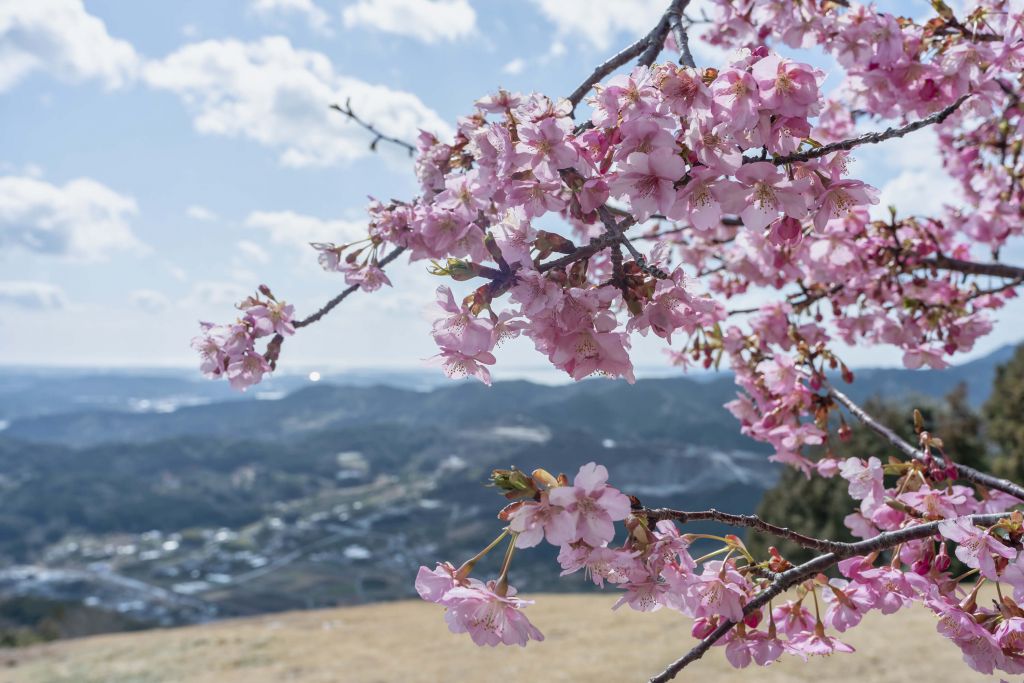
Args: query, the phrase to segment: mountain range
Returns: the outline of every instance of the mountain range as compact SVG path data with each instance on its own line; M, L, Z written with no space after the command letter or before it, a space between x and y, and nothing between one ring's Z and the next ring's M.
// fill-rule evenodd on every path
M416 567L442 558L457 562L472 555L498 532L501 498L484 484L491 469L513 466L574 474L580 465L593 460L608 465L612 484L652 505L751 513L780 474L764 446L744 438L723 405L737 393L730 375L639 380L635 385L599 380L552 386L520 381L500 382L489 388L472 381L434 385L433 376L368 373L328 376L313 384L305 376L279 377L254 395L228 396L223 385L170 374L36 372L6 369L0 373L0 558L0 632L4 622L3 599L54 600L119 614L118 624L171 623L300 607L333 606L409 596ZM1013 354L1010 346L979 360L942 371L862 369L848 391L858 401L874 395L905 400L917 395L941 396L963 381L974 406L986 399L996 367ZM550 549L524 553L512 574L517 583L532 590L583 589L580 576L558 582Z

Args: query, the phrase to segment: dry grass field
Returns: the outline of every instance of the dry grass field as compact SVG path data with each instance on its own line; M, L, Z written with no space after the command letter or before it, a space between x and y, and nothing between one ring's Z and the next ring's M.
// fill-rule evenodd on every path
M483 649L473 646L468 637L449 635L438 607L418 602L399 602L344 609L288 613L184 628L96 637L0 652L0 683L493 683L517 680L551 682L568 681L641 683L693 644L686 620L667 610L651 615L609 610L614 596L541 595L529 614L548 639L525 648ZM890 618L873 614L845 639L860 651L804 663L789 658L766 669L732 670L721 651L715 649L676 680L709 683L752 681L759 683L810 682L904 683L910 681L963 683L998 680L973 673L962 661L958 651L935 632L935 618L923 609L910 609Z

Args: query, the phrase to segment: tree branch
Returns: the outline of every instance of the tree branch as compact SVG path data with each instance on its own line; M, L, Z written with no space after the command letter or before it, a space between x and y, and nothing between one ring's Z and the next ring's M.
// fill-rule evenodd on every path
M744 606L744 616L768 604L770 600L846 558L885 550L907 542L929 537L937 533L938 525L947 520L938 520L884 533L867 540L846 544L844 548L818 556L807 562L777 574L765 590L760 593ZM667 683L689 664L700 658L719 640L735 627L736 622L726 620L688 652L667 667L663 672L649 679L649 683ZM969 515L965 517L976 524L992 525L1011 513Z
M680 511L666 508L644 509L638 513L645 514L650 521L674 520L683 524L694 521L715 521L731 526L750 528L781 538L792 541L803 547L823 552L833 552L845 550L849 543L819 539L801 534L790 529L771 524L754 515L742 515L725 513L712 509L704 511Z
M415 145L401 139L383 134L372 124L360 118L353 110L351 106L351 98L346 100L344 107L337 104L331 104L330 108L335 110L341 113L375 136L370 145L370 150L375 151L379 142L384 141L394 144L405 149L411 158L416 151Z
M616 70L635 58L639 57L639 64L649 66L654 62L660 51L670 27L670 20L669 15L675 11L679 15L690 0L674 0L653 29L647 34L596 67L592 74L571 93L567 98L572 105L574 114L576 108L591 89L595 85Z
M841 404L863 424L882 437L909 457L915 460L925 461L925 454L904 440L889 428L880 423L840 390L830 387L829 392L833 398ZM952 462L960 478L996 490L1001 491L1024 501L1024 488L1008 480L999 478L962 464Z
M317 311L303 319L293 324L296 329L302 328L318 321L322 318L351 294L360 288L357 284L347 288L328 302L321 308ZM375 264L381 268L395 260L401 253L405 251L405 247L400 246L395 248L379 261Z
M857 137L821 146L814 149L773 158L771 162L776 165L782 165L815 159L839 151L847 151L864 144L876 144L889 139L901 137L928 125L941 123L960 107L963 102L971 95L964 94L954 102L943 109L927 117L898 128L889 128L884 131L868 133ZM744 163L751 163L762 160L758 158L743 158Z
M579 247L571 254L538 265L537 270L542 273L558 268L562 268L589 257L599 252L608 247L621 242L620 236L605 233L599 237L593 239L585 246Z
M667 14L669 26L680 51L680 63L691 68L696 68L696 64L689 47L689 40L687 30L682 24L682 18L690 0L680 0L682 1L673 2Z
M1024 268L996 262L984 263L967 261L939 255L933 258L920 261L918 265L923 266L975 275L989 275L997 277L1017 279L1024 278Z

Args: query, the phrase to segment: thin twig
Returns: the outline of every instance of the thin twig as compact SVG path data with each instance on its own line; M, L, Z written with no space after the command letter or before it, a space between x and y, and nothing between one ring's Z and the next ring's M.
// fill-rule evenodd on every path
M359 284L348 287L325 304L322 308L305 318L293 324L296 329L304 327L316 322L322 318L351 294L359 289ZM395 248L384 257L378 261L376 265L381 268L395 260L401 253L405 251L405 247L400 246Z
M639 510L639 514L645 514L650 521L674 520L684 524L693 521L716 521L727 525L754 529L781 538L789 540L803 547L823 552L833 552L845 550L849 543L819 539L801 534L790 529L771 524L754 515L744 515L725 513L712 509L704 511L682 511L665 508L645 509Z
M814 149L773 158L771 162L776 165L782 165L811 160L839 151L847 151L864 144L876 144L889 139L901 137L928 125L941 123L960 107L963 102L971 95L969 93L963 95L950 105L927 117L898 128L889 128L884 131L868 133L857 137L821 146ZM743 158L744 163L751 163L762 160L758 158Z
M330 108L335 110L341 113L375 136L370 144L370 149L376 152L377 145L382 141L386 141L406 149L411 158L416 152L416 146L404 140L384 134L377 129L374 125L360 118L352 109L350 99L346 99L345 105L331 104Z

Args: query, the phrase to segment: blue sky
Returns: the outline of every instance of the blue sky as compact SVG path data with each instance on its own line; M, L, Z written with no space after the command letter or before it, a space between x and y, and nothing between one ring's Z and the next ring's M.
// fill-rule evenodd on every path
M184 365L194 363L188 344L199 319L230 320L233 302L263 281L305 313L343 287L340 276L319 271L308 240L339 241L359 231L367 196L408 197L416 193L409 161L398 151L370 154L365 133L326 109L331 102L350 95L355 109L394 134L411 139L419 125L442 132L496 86L557 96L568 93L598 62L654 25L665 0L265 0L145 2L122 0L6 0L0 4L0 340L4 364L83 365ZM414 366L433 353L427 313L436 283L419 264L399 264L390 271L396 289L354 297L332 316L287 343L286 360L297 366ZM925 134L892 150L865 150L859 163L867 180L908 202L928 202L944 187ZM503 352L505 367L542 364L526 341ZM850 349L853 363L897 362L899 354ZM1003 324L978 352L1018 338L1012 325ZM658 344L640 344L638 366L662 363ZM711 66L722 57L696 40L697 61ZM928 12L924 2L905 5L909 14Z

